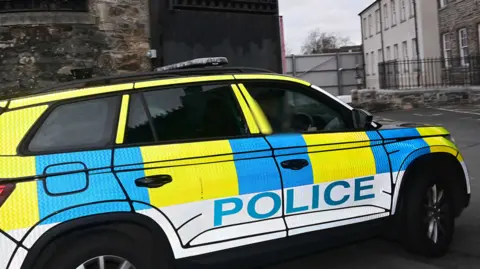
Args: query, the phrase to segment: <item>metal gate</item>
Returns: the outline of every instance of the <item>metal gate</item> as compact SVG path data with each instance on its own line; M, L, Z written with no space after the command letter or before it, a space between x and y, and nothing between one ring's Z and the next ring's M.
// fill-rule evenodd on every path
M282 66L281 47L277 0L226 0L222 1L208 0L199 1L179 0L150 0L151 34L152 48L157 50L157 58L152 61L153 68L195 58L221 56L227 57L231 65L264 68L277 72L282 72Z

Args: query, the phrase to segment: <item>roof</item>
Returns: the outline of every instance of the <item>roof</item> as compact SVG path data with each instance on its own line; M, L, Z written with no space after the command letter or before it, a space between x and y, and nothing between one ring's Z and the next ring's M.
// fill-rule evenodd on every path
M365 12L371 8L376 4L381 1L379 0L375 0L375 1L363 10L358 14L360 16Z

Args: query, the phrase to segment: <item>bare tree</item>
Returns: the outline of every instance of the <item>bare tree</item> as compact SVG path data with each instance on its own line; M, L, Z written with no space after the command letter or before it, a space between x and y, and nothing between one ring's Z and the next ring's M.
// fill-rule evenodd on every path
M308 37L305 40L302 46L301 50L303 54L311 54L322 53L328 50L337 49L343 46L351 45L352 43L349 37L344 37L337 33L322 32L317 28L309 33Z

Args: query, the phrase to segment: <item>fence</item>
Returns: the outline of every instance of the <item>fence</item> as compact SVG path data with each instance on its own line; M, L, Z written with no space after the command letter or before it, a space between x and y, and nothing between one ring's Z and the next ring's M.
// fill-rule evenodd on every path
M394 61L383 62L378 65L380 89L402 89L426 87L464 86L469 85L480 85L480 56L472 57L446 58L421 59L419 60Z
M345 53L334 53L310 55L295 55L287 56L287 74L304 79L314 84L335 95L350 95L351 90L364 86L362 85L357 85L357 76L361 74L363 78L363 61L362 52L347 52Z

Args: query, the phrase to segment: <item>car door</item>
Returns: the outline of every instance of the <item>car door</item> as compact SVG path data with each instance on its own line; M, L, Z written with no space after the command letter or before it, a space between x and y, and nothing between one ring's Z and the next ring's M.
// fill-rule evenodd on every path
M281 211L282 200L280 175L268 143L261 135L246 104L237 88L225 82L216 84L199 84L146 88L140 92L124 96L114 159L115 172L127 191L136 211L148 215L152 208L161 211L166 218L176 234L169 238L179 238L182 248L204 248L204 251L189 251L191 255L286 236L286 230Z
M243 82L239 87L246 96L253 113L262 122L270 124L259 128L269 131L265 137L274 150L274 156L280 168L284 187L284 211L289 235L330 228L388 216L391 205L391 179L387 156L381 138L376 131L355 130L350 108L316 89L298 83L290 82L252 80Z

